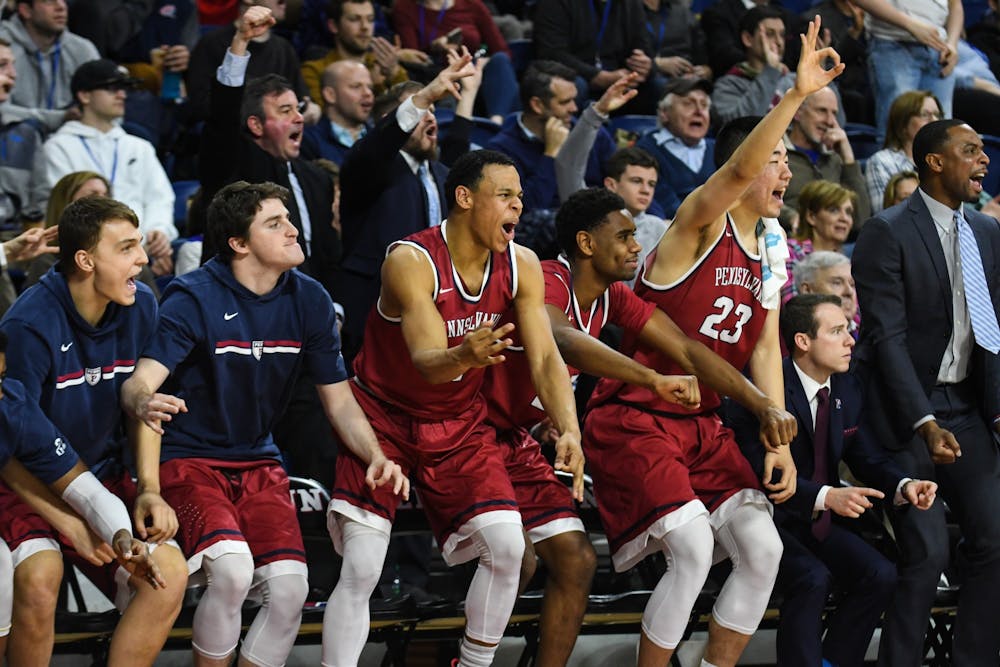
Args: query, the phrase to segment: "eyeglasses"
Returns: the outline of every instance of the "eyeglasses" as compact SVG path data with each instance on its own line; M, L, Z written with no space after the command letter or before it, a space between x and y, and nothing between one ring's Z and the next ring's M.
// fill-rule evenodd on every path
M918 113L917 116L923 120L932 121L941 120L943 116L940 112L936 111L925 111L925 110Z

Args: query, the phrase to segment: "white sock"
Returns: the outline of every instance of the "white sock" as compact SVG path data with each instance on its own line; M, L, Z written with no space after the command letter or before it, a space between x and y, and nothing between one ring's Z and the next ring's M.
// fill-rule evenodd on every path
M700 667L716 667L714 664L710 663L706 660L702 659Z
M497 645L485 646L471 642L463 638L460 649L459 667L491 667L497 647Z

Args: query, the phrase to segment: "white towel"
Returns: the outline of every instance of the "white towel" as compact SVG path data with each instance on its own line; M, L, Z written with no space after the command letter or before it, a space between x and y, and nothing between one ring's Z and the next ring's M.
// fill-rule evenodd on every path
M769 310L775 310L779 308L781 301L781 290L788 278L786 261L790 257L784 232L776 218L761 218L757 228L758 250L761 257L762 278L761 301L763 306Z

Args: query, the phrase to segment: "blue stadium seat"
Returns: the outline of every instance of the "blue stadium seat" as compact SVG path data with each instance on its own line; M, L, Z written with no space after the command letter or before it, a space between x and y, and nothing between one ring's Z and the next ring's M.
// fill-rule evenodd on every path
M882 148L882 143L878 138L877 129L873 126L857 123L847 123L844 128L849 140L856 159L863 164L870 156Z
M533 58L534 52L534 48L533 41L529 39L521 39L517 40L512 40L507 43L512 55L512 63L516 74L519 78Z
M172 184L175 196L174 215L174 221L175 225L183 236L188 210L188 201L197 191L200 187L200 182L196 180L184 180L173 182Z
M1000 194L1000 137L989 135L982 135L982 139L984 143L984 148L991 161L986 178L983 183L983 190L994 196Z
M616 130L624 130L635 133L640 135L657 127L657 115L621 115L623 116L612 117L609 122L609 128L612 133Z

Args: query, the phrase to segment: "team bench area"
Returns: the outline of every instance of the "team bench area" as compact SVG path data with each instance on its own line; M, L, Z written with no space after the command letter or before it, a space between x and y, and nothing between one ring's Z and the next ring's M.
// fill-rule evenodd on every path
M371 642L383 642L387 646L383 667L448 664L434 645L456 645L464 630L462 602L475 565L448 568L434 551L429 588L432 600L401 594L371 601ZM598 554L598 566L580 634L638 634L645 604L666 565L661 555L650 557L626 573L614 573L589 483L580 512ZM320 644L323 611L341 566L325 528L325 511L330 498L327 489L314 480L292 476L291 496L295 502L308 556L312 589L304 609L297 644ZM104 666L107 645L118 618L117 611L88 612L81 587L72 569L68 567L56 620L55 653L93 655L93 667ZM951 637L958 588L941 584L928 628L923 665L945 667L951 664ZM545 568L541 568L516 605L505 634L523 637L526 643L517 667L531 666L537 644L539 616ZM714 599L727 572L720 565L712 571L693 611L686 634L707 630ZM165 648L190 648L192 618L202 589L190 587L186 601ZM407 505L398 512L393 534L427 534L430 530L420 507ZM773 597L760 628L776 628L780 600ZM876 543L891 541L874 519L863 528ZM244 619L247 626L256 610L252 601L244 605ZM75 599L77 611L67 611L69 599ZM835 594L830 600L830 609L837 603Z

